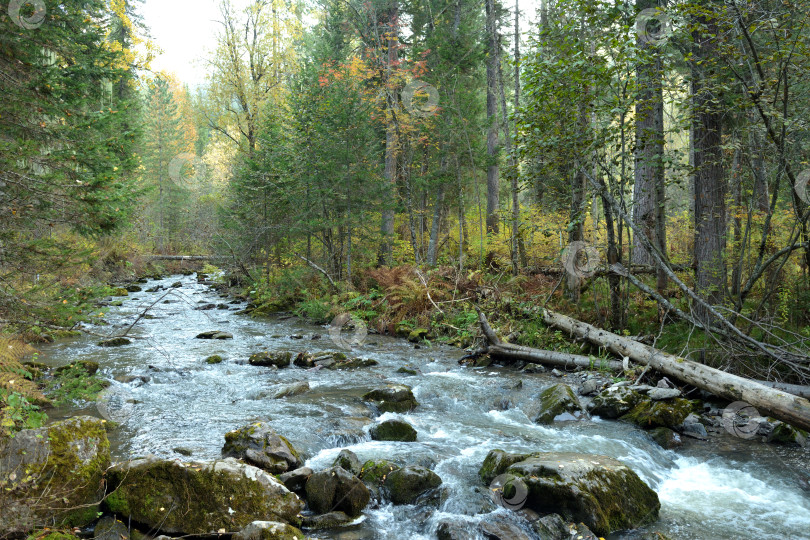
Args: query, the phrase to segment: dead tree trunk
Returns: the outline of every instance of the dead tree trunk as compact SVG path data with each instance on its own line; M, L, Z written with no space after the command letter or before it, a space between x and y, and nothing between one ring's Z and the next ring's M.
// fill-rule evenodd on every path
M548 310L544 310L544 322L548 325L590 342L623 357L628 357L635 362L649 366L668 376L674 377L717 396L733 401L743 401L776 418L803 429L810 429L810 402L806 399L764 385L754 381L672 355L632 340L595 327L591 325Z

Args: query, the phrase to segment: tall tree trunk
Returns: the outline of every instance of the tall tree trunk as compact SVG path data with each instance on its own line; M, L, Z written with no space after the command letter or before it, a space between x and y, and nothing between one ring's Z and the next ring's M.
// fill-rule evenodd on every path
M496 13L495 0L486 0L487 59L486 64L487 88L486 110L489 126L487 136L487 152L489 163L487 170L487 213L486 222L487 232L497 234L499 230L499 218L498 214L499 202L499 174L497 161L498 147L498 129L496 117L497 113L496 95L498 66L500 55L499 46L496 33Z
M391 0L391 5L389 11L389 22L387 46L386 75L386 83L388 90L388 109L386 131L385 162L384 177L389 186L391 198L382 213L382 224L381 228L382 240L378 261L380 265L392 265L392 243L394 236L394 221L396 194L396 187L398 144L396 121L397 100L394 94L393 81L393 71L398 61L398 0Z
M694 45L693 61L691 65L694 151L695 233L694 257L696 270L696 292L711 305L720 304L723 300L726 288L726 270L724 258L726 223L725 195L726 189L722 150L722 111L714 101L715 95L712 85L717 83L715 66L717 26L713 20L705 16L698 16L697 29L693 31ZM710 313L697 303L694 310L696 317L704 323L710 323Z
M427 264L432 267L436 265L438 253L438 240L440 232L440 227L444 201L444 184L439 184L435 202L427 255Z
M643 57L636 70L638 85L638 99L635 106L636 120L635 178L633 204L633 218L653 245L660 249L663 242L657 240L659 208L663 208L664 199L658 197L659 192L664 192L664 169L663 165L664 137L662 75L662 64L656 45L642 35L638 35L637 43ZM633 263L647 265L652 264L653 258L644 246L640 239L634 239ZM660 0L636 0L637 11L660 7ZM662 225L660 231L666 230Z

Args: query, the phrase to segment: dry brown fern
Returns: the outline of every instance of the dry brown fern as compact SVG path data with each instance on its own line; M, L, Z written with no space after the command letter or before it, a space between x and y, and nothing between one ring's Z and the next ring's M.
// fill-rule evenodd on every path
M36 352L34 348L16 339L8 337L0 337L0 388L20 394L31 402L41 402L46 400L36 383L31 380L31 374L22 363L25 358Z

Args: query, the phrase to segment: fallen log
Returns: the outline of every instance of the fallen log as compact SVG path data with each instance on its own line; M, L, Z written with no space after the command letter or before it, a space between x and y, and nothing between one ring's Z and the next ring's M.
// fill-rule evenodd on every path
M479 311L479 323L488 343L484 352L494 357L508 358L533 363L545 364L567 368L575 367L589 369L607 369L613 371L621 371L624 367L622 362L613 360L596 359L586 356L532 348L504 342L498 338L496 334L489 324L485 315Z
M678 379L730 401L742 401L751 405L761 412L800 428L810 431L810 400L767 386L755 381L687 360L643 344L546 309L543 312L544 322L548 325L603 348L622 357L628 357L639 364L648 365L664 374Z

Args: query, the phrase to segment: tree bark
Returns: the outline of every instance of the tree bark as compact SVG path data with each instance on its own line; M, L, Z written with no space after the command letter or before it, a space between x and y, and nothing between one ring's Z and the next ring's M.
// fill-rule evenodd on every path
M695 233L694 256L696 271L696 291L709 305L717 305L723 302L726 291L726 270L724 257L726 221L725 192L725 174L722 152L722 111L715 101L716 97L712 84L716 84L716 71L714 67L716 52L716 37L719 31L714 20L701 16L697 18L697 28L694 32L694 59L691 66L694 146L695 188ZM709 322L710 315L703 305L695 304L693 309L699 319Z
M499 230L499 169L497 161L498 149L497 103L496 96L498 65L500 58L500 54L496 32L496 16L494 0L486 0L487 59L486 64L487 89L486 110L489 126L487 136L487 154L489 161L487 169L487 205L486 224L487 232L497 234Z
M394 90L392 81L394 69L398 61L398 0L392 0L389 12L389 22L387 46L386 75L386 84L388 88L388 109L386 131L385 160L384 175L385 180L390 186L391 198L382 213L382 220L381 229L382 239L378 261L380 265L390 265L392 261L392 243L394 235L394 202L396 198L396 186L398 147L398 141L396 123L397 100L394 94Z
M668 376L674 377L730 401L743 401L773 417L805 430L810 429L810 401L764 385L754 381L672 355L641 343L597 328L588 324L548 310L544 310L544 322L550 326L606 349L622 357L628 357L638 363L649 366Z
M660 243L657 239L659 208L664 203L663 196L659 199L659 192L664 182L663 154L664 150L664 136L662 74L662 63L655 44L640 34L637 38L637 45L641 51L642 59L636 70L638 85L638 100L635 107L636 119L635 177L633 203L633 219L641 228L649 240L660 248ZM652 257L639 239L635 239L632 263L637 264L652 264ZM636 5L639 12L645 9L660 7L660 0L637 0Z

